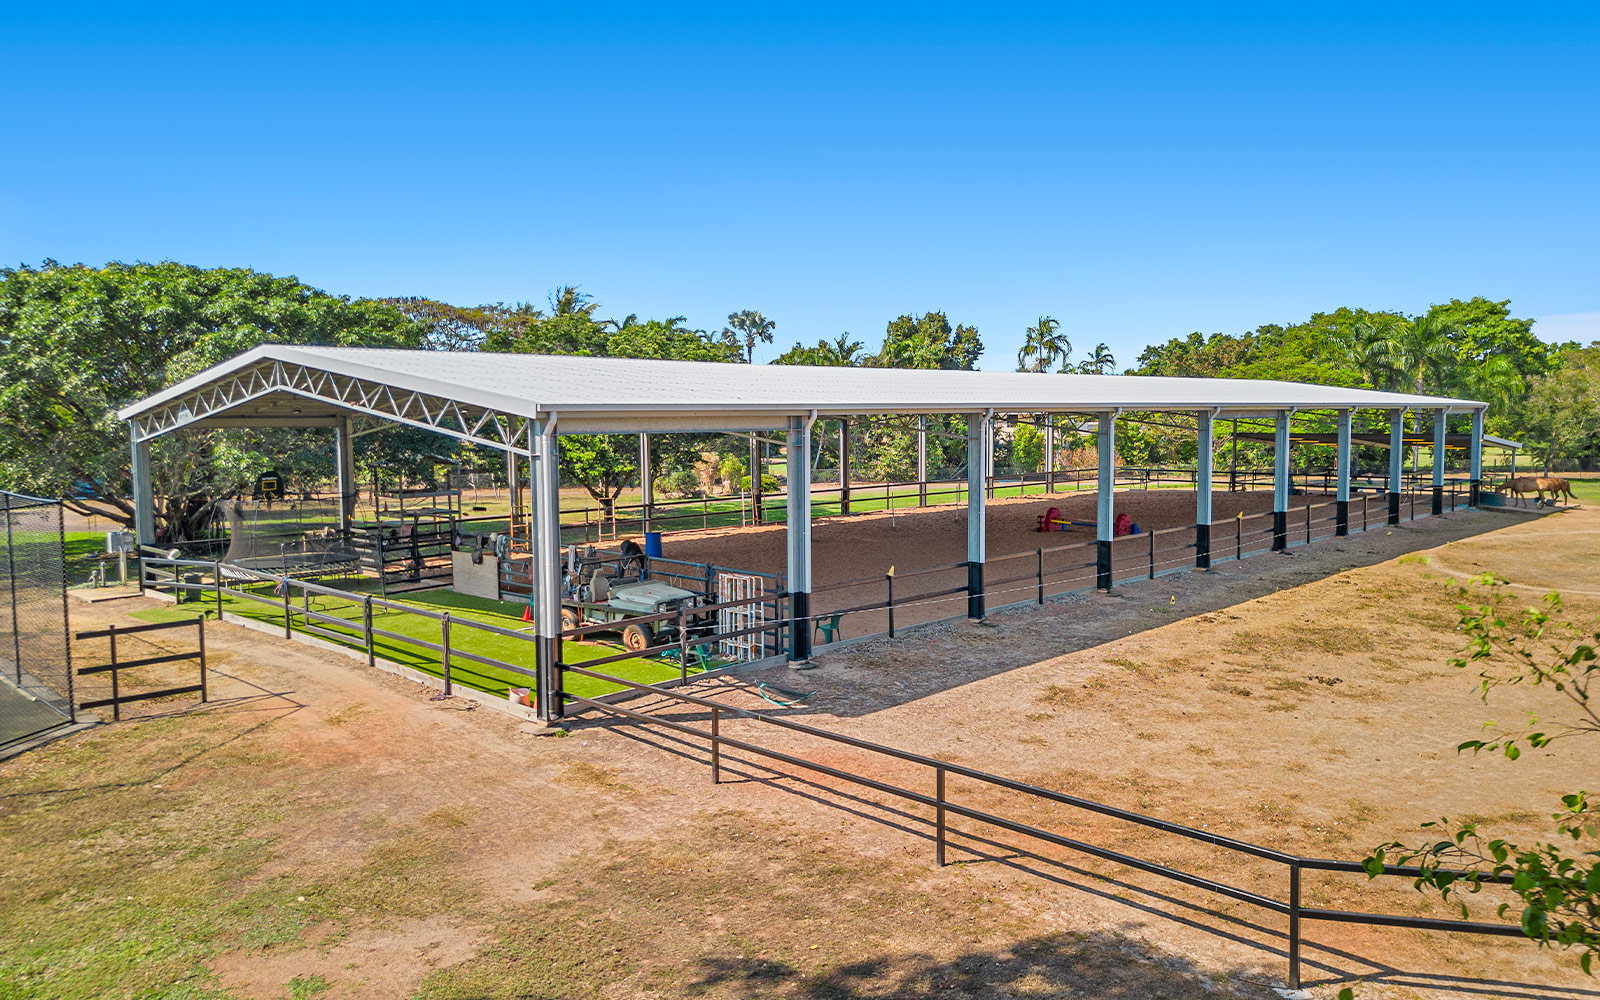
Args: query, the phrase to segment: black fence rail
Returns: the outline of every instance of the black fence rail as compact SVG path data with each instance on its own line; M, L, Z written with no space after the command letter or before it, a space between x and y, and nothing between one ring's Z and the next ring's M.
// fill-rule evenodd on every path
M670 731L708 744L711 783L720 783L724 752L731 749L866 788L931 809L935 863L944 866L951 836L950 818L954 816L1084 854L1287 916L1287 984L1292 990L1301 988L1303 921L1311 920L1509 937L1523 937L1520 925L1309 907L1302 900L1302 876L1307 870L1367 875L1362 862L1301 856L1131 811L970 767L839 733L758 710L748 709L650 684L616 678L587 667L563 666L564 670L705 711L709 719L708 730L649 711L562 693L565 702ZM960 802L951 796L950 778L960 778L1039 801L1072 808L1157 831L1278 866L1285 880L1283 899L1136 856L1128 851L1090 842ZM743 719L927 769L931 794L727 734L723 729L723 719ZM1422 869L1411 866L1385 866L1380 875L1407 878L1419 877ZM1511 876L1479 875L1484 884L1510 884Z
M104 638L108 640L108 662L76 669L76 676L109 675L111 690L110 697L93 699L77 702L77 709L112 708L114 721L120 721L123 704L199 693L201 703L208 701L204 619L198 619L130 626L111 625L104 629L79 632L74 637L81 641ZM129 693L123 693L122 671L188 660L198 660L198 683ZM130 658L121 655L117 639L191 628L196 630L194 649Z

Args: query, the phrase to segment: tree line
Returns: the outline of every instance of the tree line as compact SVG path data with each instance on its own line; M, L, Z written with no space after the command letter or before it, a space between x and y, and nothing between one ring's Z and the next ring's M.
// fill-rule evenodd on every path
M47 262L0 270L0 397L9 418L0 430L0 480L11 489L71 498L73 509L130 524L127 429L113 416L116 409L263 343L568 354L750 364L758 344L774 342L777 323L754 309L733 310L720 330L694 329L682 318L605 317L600 303L576 285L559 286L543 301L462 306L423 297L368 299L330 294L296 280L239 268L201 268L174 262L92 265ZM1490 430L1535 443L1546 463L1594 467L1600 451L1600 347L1544 344L1504 303L1477 298L1435 306L1422 316L1343 309L1288 326L1266 325L1244 334L1193 334L1145 349L1128 373L1267 378L1467 396L1491 401ZM258 472L272 468L310 485L334 480L334 456L324 433L271 429L194 431L154 441L152 462L163 537L181 540L206 527L213 499L246 493ZM874 351L848 333L810 345L797 342L772 364L963 370L975 368L984 348L978 329L936 310L892 318ZM638 478L637 442L630 434L564 437L563 476L608 508ZM909 420L886 418L858 421L846 446L862 475L891 482L914 475L917 440ZM743 445L724 436L661 435L654 460L665 486L684 493L707 464L732 485ZM395 427L357 442L363 482L377 475L426 480L440 463L440 441L424 431ZM1102 342L1077 363L1064 325L1047 315L1026 330L1017 369L1032 372L1115 373L1117 361ZM1132 429L1119 449L1125 462L1193 461L1193 445L1178 431ZM959 416L938 418L929 441L929 466L955 468L965 462ZM1022 424L1000 441L1005 460L1018 467L1042 461L1037 431ZM817 460L839 462L837 438L818 431ZM451 457L487 465L499 458L452 445ZM1064 434L1063 449L1082 445Z

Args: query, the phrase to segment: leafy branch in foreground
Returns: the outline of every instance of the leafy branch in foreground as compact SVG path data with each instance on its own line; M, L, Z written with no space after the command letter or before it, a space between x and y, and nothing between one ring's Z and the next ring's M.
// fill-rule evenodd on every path
M1524 846L1482 834L1477 823L1452 824L1448 819L1423 824L1422 828L1443 833L1442 839L1416 845L1392 842L1378 846L1363 863L1370 877L1377 877L1388 866L1414 865L1422 870L1415 887L1458 904L1464 917L1468 912L1464 894L1478 893L1489 882L1506 881L1521 903L1520 924L1524 934L1544 945L1578 949L1580 968L1592 976L1600 948L1600 835L1600 812L1584 790L1562 796L1562 810L1552 815L1557 841ZM1517 731L1488 740L1470 740L1459 745L1458 752L1498 751L1512 761L1521 757L1521 745L1546 748L1559 739L1600 735L1600 717L1590 696L1592 683L1599 675L1600 622L1573 622L1557 593L1547 594L1538 606L1513 609L1507 580L1487 573L1456 589L1464 601L1456 606L1468 645L1450 665L1478 671L1480 694L1486 703L1492 689L1520 684L1551 687L1567 699L1572 715L1541 728L1536 718ZM1496 908L1500 917L1510 916L1514 904L1506 902Z

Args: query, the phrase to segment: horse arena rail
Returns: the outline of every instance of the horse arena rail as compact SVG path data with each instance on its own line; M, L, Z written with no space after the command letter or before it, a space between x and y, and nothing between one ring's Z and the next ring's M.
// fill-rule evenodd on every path
M607 541L650 530L697 530L734 525L781 523L787 513L787 492L781 488L769 493L659 499L649 503L616 503L608 509L595 505L562 508L560 529L563 543ZM812 483L810 494L814 516L820 517L965 503L969 486L964 478L882 482L852 482L848 485ZM1099 486L1097 466L1042 472L997 473L986 478L985 498L1087 491ZM1196 488L1199 475L1193 467L1117 466L1113 485L1119 489ZM1216 488L1237 492L1273 488L1273 469L1238 469L1216 476ZM1336 476L1334 469L1292 472L1290 486L1300 491L1333 493ZM1431 487L1431 473L1406 473L1402 477L1403 492L1427 492ZM1379 492L1387 490L1387 477L1353 477L1352 485ZM517 545L526 546L525 526L519 522L509 528ZM506 521L505 517L465 517L460 522L491 520Z
M1287 980L1290 990L1301 988L1303 922L1308 920L1522 938L1521 925L1331 909L1302 903L1302 873L1309 871L1369 874L1361 862L1301 856L1097 802L969 767L786 719L766 711L748 709L662 687L615 677L584 667L567 666L565 670L706 711L709 730L616 703L563 694L565 701L707 743L712 784L720 784L726 748L844 781L932 809L935 864L944 867L950 838L949 816L956 816L1203 890L1287 916ZM948 786L950 777L963 778L1048 803L1072 807L1275 864L1286 871L1286 898L1282 899L1063 834L952 800ZM723 732L724 718L743 719L926 768L932 774L932 794L769 747ZM1417 866L1384 866L1380 875L1417 878L1424 872ZM1511 885L1512 875L1478 875L1485 884Z

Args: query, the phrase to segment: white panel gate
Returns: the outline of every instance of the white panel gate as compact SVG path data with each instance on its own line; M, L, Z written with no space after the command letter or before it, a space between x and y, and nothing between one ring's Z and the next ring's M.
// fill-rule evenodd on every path
M758 628L765 620L765 603L754 599L762 597L763 587L761 576L722 572L718 576L717 585L718 603L751 601L740 606L720 608L718 612L718 633L739 632L743 633L719 640L719 658L735 662L750 662L761 658L764 653L764 634L758 631L745 631Z

